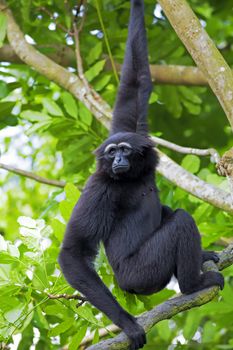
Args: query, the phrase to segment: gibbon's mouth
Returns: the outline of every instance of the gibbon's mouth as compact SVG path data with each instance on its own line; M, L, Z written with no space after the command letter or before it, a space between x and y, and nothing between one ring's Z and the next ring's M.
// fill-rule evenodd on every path
M128 171L130 167L127 165L116 165L118 166L113 166L112 169L113 173L116 174L124 173Z

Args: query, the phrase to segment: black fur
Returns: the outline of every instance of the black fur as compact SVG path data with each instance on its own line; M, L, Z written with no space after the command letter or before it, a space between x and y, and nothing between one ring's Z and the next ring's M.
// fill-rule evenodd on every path
M146 114L151 85L150 75L148 66L146 40L143 15L143 1L137 0L131 0L131 13L126 55L117 102L115 107L111 135L96 151L97 161L97 170L90 178L79 200L74 209L67 228L59 258L59 263L68 282L72 287L83 293L92 304L104 313L127 334L131 341L131 349L140 349L146 342L144 330L137 322L135 318L122 309L111 293L102 282L94 269L93 262L97 254L100 241L104 243L107 256L121 288L131 293L149 294L160 291L170 280L173 274L177 277L182 293L191 293L213 285L219 285L222 289L224 283L222 275L216 272L201 273L202 262L211 259L218 262L218 256L213 252L203 252L201 248L200 235L193 219L188 213L181 209L175 211L161 204L155 182L154 172L158 159L152 143L147 134ZM112 144L118 145L124 141L131 145L131 152L123 158L131 165L127 171L116 173L112 169L113 159L106 150L106 146Z

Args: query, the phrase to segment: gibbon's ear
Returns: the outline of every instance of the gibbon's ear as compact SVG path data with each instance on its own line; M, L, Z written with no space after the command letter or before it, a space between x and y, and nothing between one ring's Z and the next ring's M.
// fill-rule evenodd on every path
M113 117L110 135L123 131L135 132L144 136L148 134L147 117L148 102L152 88L152 84L149 67L147 47L147 42L144 18L144 8L143 1L139 1L131 0L130 24L129 25L128 36L124 61L121 76L120 85L113 113Z

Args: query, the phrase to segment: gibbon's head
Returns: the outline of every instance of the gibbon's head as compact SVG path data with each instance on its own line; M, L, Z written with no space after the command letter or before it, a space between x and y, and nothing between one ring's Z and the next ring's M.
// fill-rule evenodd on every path
M153 148L154 145L151 139L142 135L130 132L119 132L109 137L95 152L97 159L97 171L100 173L105 174L112 178L117 180L126 179L136 179L154 170L157 163L157 155Z

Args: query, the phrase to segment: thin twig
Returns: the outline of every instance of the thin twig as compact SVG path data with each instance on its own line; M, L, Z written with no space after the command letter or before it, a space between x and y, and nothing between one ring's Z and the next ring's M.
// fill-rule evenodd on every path
M215 163L217 163L220 159L220 157L218 153L214 148L204 149L199 149L188 147L184 147L171 142L155 136L153 136L153 141L154 139L155 143L167 148L171 149L177 152L184 154L193 154L201 156L211 156L211 161Z
M49 293L47 294L50 299L58 299L75 300L79 300L83 303L87 301L88 300L84 297L79 295L74 294L72 295L67 294L63 293L65 294L56 294L58 295L50 294Z
M90 91L90 89L89 84L84 74L82 59L81 55L80 44L80 39L79 35L82 30L84 24L85 16L85 10L82 17L81 22L79 27L77 27L77 20L80 9L83 4L84 7L84 2L86 1L80 1L80 3L77 7L75 16L74 17L73 25L73 29L75 44L75 49L77 68L77 72L79 77L82 81L86 88L89 93Z
M51 20L53 20L56 26L62 30L64 32L70 34L68 35L72 35L72 33L67 29L69 28L64 27L62 24L58 23L58 22L54 16L53 13L50 12L46 7L42 6L43 7L39 7L39 11L40 10L49 16Z
M62 188L65 187L66 183L67 182L57 180L49 179L45 178L31 172L20 169L6 164L0 163L0 169L3 169L7 171L12 172L18 175L26 177L36 181L44 184Z

